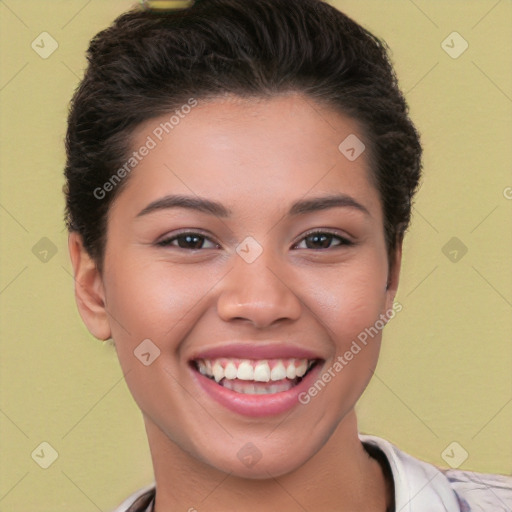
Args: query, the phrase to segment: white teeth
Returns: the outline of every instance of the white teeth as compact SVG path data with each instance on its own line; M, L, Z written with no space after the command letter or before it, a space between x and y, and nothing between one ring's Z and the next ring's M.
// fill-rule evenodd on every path
M288 364L286 368L286 377L291 380L295 379L296 377L296 368L294 364L292 363L293 364Z
M280 382L287 379L292 381L299 377L303 377L306 373L314 364L316 360L298 359L287 359L259 360L218 358L213 360L203 359L196 360L197 369L203 375L213 378L217 383L235 380L244 381L251 381L264 383L273 382ZM258 387L256 394L260 392Z
M269 393L276 393L286 391L290 389L294 385L288 381L287 381L280 383L271 385L269 389Z
M271 378L271 373L270 368L268 362L258 362L255 367L254 370L254 379L255 381L264 382L269 382Z
M226 379L223 383L223 387L228 388L226 389L235 390L233 389L236 384Z
M225 376L224 374L224 370L222 366L219 362L215 362L212 369L214 378L218 383Z
M226 379L228 379L232 380L236 378L237 378L237 369L236 365L232 362L228 362L225 368L224 373Z
M288 390L293 387L293 383L287 381L267 386L255 383L239 382L235 382L225 379L222 384L225 388L238 393L245 394L273 394L283 392Z
M198 368L199 372L203 375L207 375L207 369L205 364L204 361L200 360L198 362Z
M296 368L296 375L297 377L301 377L304 376L308 369L308 362L306 359L305 361L301 361L301 363Z
M270 377L272 381L278 381L283 379L286 378L286 369L284 365L280 360L274 367L271 372Z
M239 364L237 374L237 378L241 380L254 380L254 369L252 365L249 361L244 360Z

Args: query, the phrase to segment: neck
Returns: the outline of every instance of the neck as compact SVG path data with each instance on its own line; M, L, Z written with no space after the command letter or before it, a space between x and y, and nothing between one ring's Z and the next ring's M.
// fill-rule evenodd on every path
M353 411L342 420L323 448L302 465L290 473L277 477L270 476L266 479L248 479L225 473L205 464L182 450L173 442L149 419L145 418L153 462L157 492L154 512L187 511L191 512L198 511L205 512L222 510L226 512L236 511L253 512L264 510L279 510L285 512L312 510L319 512L337 511L342 512L361 510L372 512L385 512L392 501L392 482L387 481L379 462L369 456L358 438L356 417Z

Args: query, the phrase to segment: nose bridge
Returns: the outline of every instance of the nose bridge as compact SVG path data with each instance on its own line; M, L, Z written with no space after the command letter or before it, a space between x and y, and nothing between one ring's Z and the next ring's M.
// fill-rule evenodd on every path
M250 263L239 257L235 262L235 272L237 280L242 290L248 295L254 294L257 295L262 291L269 295L273 293L279 293L283 287L286 288L285 279L275 258L271 258L268 254L263 254L254 261Z
M222 291L218 300L218 312L220 317L227 321L235 319L245 319L260 327L265 327L279 320L287 319L294 320L300 316L301 307L299 299L294 293L292 283L288 283L282 265L269 249L256 250L248 241L248 245L242 243L237 250L234 260L233 268L226 278Z

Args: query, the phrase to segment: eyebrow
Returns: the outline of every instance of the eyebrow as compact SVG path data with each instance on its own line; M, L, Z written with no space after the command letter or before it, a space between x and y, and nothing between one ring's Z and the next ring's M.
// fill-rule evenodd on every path
M137 218L156 211L175 208L183 208L195 210L202 212L211 214L220 217L228 217L231 212L220 203L202 198L198 197L178 195L169 195L155 201L146 206L142 211L138 213Z
M210 214L224 218L229 217L232 212L219 202L214 201L198 197L179 195L170 195L153 201L137 214L137 218L157 211L175 208L183 208L190 209ZM299 200L293 203L288 213L288 216L296 216L336 207L354 208L370 216L368 209L348 195L342 194L338 194L303 200Z
M360 211L370 216L370 214L366 207L365 207L350 196L343 194L339 194L337 195L332 195L319 197L306 200L300 200L294 203L291 207L289 212L289 216L300 215L336 207L352 208Z

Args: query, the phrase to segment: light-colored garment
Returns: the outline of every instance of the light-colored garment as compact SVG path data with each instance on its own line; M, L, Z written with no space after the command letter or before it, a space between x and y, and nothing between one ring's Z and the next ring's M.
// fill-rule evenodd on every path
M365 444L370 444L380 449L386 457L390 465L395 487L395 508L397 512L512 512L512 477L477 473L453 469L449 470L441 470L432 465L417 459L403 452L386 440L374 436L360 435L361 441Z
M378 448L388 461L394 482L396 512L512 512L512 477L477 473L458 470L441 470L432 465L417 459L403 452L387 441L378 437L360 434L360 438L363 444ZM113 512L151 512L156 488L151 486L137 492Z

